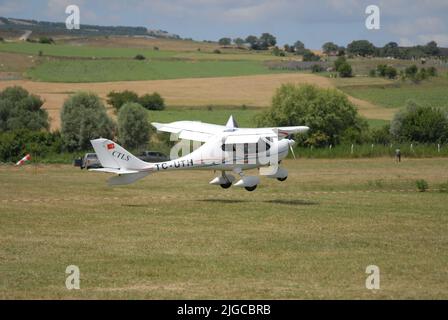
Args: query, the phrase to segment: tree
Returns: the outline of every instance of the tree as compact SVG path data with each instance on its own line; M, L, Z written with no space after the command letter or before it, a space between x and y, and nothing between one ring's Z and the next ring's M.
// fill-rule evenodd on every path
M385 70L385 76L390 79L395 79L397 75L397 69L395 69L395 68L391 66L387 66Z
M386 76L387 65L385 64L381 64L377 65L377 71L379 76L384 77Z
M259 41L257 37L253 35L248 35L250 36L246 37L245 42L250 44L251 48L253 48L258 42Z
M49 129L48 115L46 111L42 109L43 101L37 96L29 94L28 91L18 86L9 87L0 92L0 132L5 131L22 129L33 130Z
M231 44L231 39L227 37L226 37L219 39L218 43L222 46L226 46Z
M294 51L298 54L302 54L304 52L305 48L305 47L304 43L299 40L295 42L293 46Z
M337 71L339 72L339 76L343 78L348 77L352 77L352 69L351 65L347 62L343 62L339 67Z
M387 57L391 57L398 58L400 55L400 51L397 43L395 42L389 42L383 47L381 51L382 51L381 55Z
M447 112L439 108L431 107L426 107L419 105L412 101L408 101L406 109L397 113L392 121L390 131L394 138L399 141L409 141L427 143L444 143L448 141L448 116Z
M408 78L414 79L418 71L418 67L415 64L410 66L405 69L405 73Z
M150 127L148 119L148 113L140 104L136 103L127 103L123 105L118 114L118 134L119 142L126 148L136 148L145 144L148 142L149 138Z
M304 50L302 57L303 57L303 61L319 61L320 59L321 58L317 55L316 55L311 51L307 49Z
M427 54L433 56L435 56L439 54L440 53L440 49L438 47L437 43L434 41L430 41L424 46L423 51Z
M84 92L78 92L65 100L61 113L61 133L65 148L70 151L79 150L85 150L90 148L90 140L102 137L112 139L115 126L112 120L108 116L104 105L96 94Z
M116 112L117 110L118 112L122 105L128 102L139 102L139 100L138 96L135 92L127 90L121 92L111 91L107 96L107 103L111 105L115 108Z
M243 45L245 42L242 38L238 37L239 38L235 38L233 41L235 45L236 44L238 47Z
M276 37L269 33L263 33L260 37L259 39L261 43L261 47L264 49L267 49L268 47L275 46L276 44Z
M329 55L333 55L337 54L338 49L339 49L338 45L337 45L332 42L327 42L323 44L322 49L325 54Z
M348 134L353 135L354 131L357 137L361 137L361 133L367 129L366 121L359 117L356 109L344 93L334 89L322 89L312 85L305 85L283 84L276 92L272 100L272 107L257 117L257 124L260 126L283 126L306 125L311 127L306 137L300 136L296 138L300 139L303 137L302 144L315 145L322 145L330 143L334 144L338 143L345 138Z
M347 61L345 57L343 56L341 56L337 58L334 62L334 68L337 72L340 66L341 65Z
M342 56L335 60L334 65L335 70L339 73L340 77L351 77L352 75L352 68L350 64L349 64L344 56Z
M166 107L165 106L164 100L159 93L155 92L152 94L146 94L142 96L139 98L139 102L145 109L152 110L162 110Z
M356 40L358 41L353 41L347 46L347 50L350 54L364 56L373 55L375 51L375 48L373 44L366 40Z

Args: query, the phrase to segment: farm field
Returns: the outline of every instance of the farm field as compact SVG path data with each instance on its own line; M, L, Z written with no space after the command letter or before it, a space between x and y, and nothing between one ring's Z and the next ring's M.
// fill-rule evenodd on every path
M445 74L441 76L423 81L419 84L397 82L383 85L382 84L364 85L342 86L340 89L353 97L366 100L377 105L389 108L400 108L405 106L408 100L412 100L420 104L425 105L448 108L448 75Z
M225 190L207 184L214 176L212 172L187 172L156 174L133 185L110 189L104 184L109 175L82 171L71 166L43 165L20 167L0 166L2 186L0 213L0 298L59 298L66 299L117 298L134 299L151 298L172 299L206 298L309 299L350 298L381 299L403 298L448 299L448 216L445 193L433 190L423 193L416 191L415 180L424 178L434 190L448 179L447 158L408 160L396 165L390 157L366 160L285 160L285 166L290 172L288 180L282 183L263 178L259 188L252 193L234 188ZM69 291L65 288L65 268L72 264L79 266L81 273L81 290ZM365 268L372 263L380 267L381 289L373 292L365 288Z
M257 61L200 61L178 60L173 61L165 60L147 60L143 61L129 60L50 60L41 63L29 70L27 74L32 80L52 82L97 82L120 81L156 80L188 78L223 77L248 75L265 74L275 74L289 72L289 71L272 70Z

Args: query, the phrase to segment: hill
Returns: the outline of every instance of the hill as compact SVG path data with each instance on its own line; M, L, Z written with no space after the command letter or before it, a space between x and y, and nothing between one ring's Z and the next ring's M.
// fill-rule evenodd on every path
M137 27L123 26L106 26L81 24L79 30L68 30L65 23L61 22L55 22L41 21L0 17L0 31L11 32L24 31L31 31L40 35L69 35L73 36L100 35L105 36L110 35L133 36L148 37L161 38L180 39L180 36L163 30L153 29L149 29L141 26Z

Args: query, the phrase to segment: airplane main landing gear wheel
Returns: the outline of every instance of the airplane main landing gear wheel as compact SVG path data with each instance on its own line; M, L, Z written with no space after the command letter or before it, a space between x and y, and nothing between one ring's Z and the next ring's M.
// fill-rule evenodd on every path
M255 185L251 187L246 187L244 188L248 191L254 191L257 187L257 185Z
M282 182L286 180L287 178L287 176L283 178L277 178L277 180Z
M230 182L224 184L220 184L221 187L225 189L229 188L230 186L231 188L232 183Z

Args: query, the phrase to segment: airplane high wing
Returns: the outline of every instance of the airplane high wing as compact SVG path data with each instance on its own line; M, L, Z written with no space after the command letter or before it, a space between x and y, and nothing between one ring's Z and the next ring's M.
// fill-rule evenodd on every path
M305 126L271 127L272 128L238 128L238 127L232 116L231 116L225 126L213 124L203 123L199 121L178 121L170 123L159 123L155 122L151 123L158 131L177 134L179 139L184 139L203 142L209 141L213 136L220 135L227 132L227 139L226 143L256 143L259 139L259 137L269 137L278 136L278 138L284 138L292 134L306 132L309 128Z
M242 187L249 191L254 191L260 181L260 177L245 175L243 171L258 168L261 175L281 181L285 181L288 176L287 170L280 166L282 160L286 158L290 150L294 157L292 134L306 132L309 128L305 126L275 127L266 128L239 128L232 115L225 126L194 121L179 121L168 123L151 123L159 131L171 133L182 139L204 142L201 146L190 153L167 161L152 163L143 161L129 152L113 141L101 138L90 141L103 168L89 170L116 174L109 181L109 185L122 185L132 183L156 172L175 170L201 170L220 171L221 175L213 179L209 184L222 186L225 190L231 186ZM239 182L232 174L240 176ZM266 168L270 170L261 170Z

